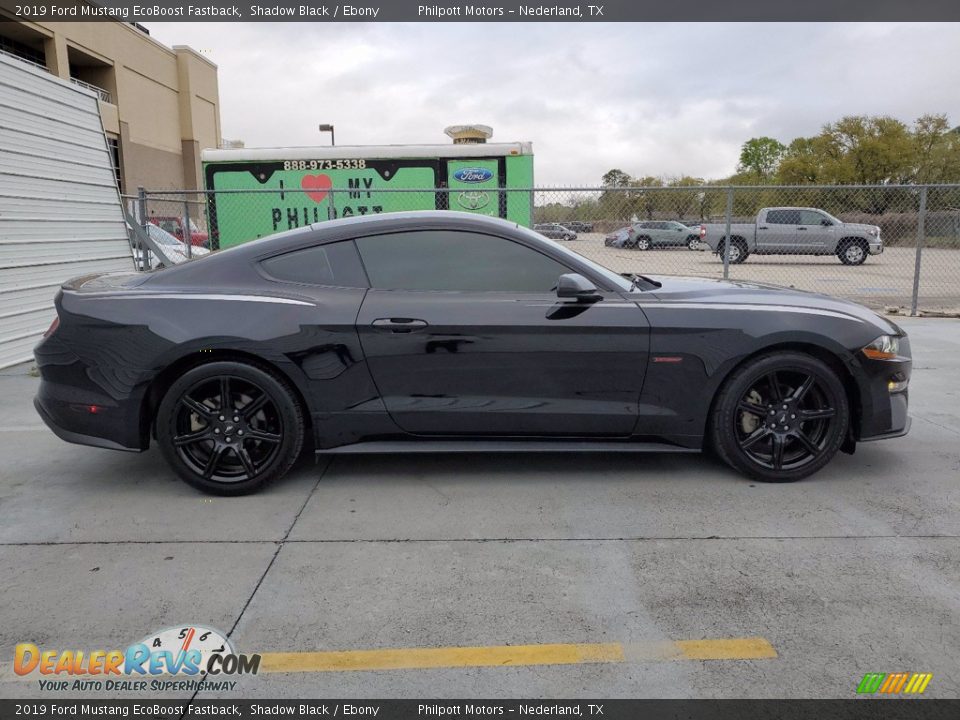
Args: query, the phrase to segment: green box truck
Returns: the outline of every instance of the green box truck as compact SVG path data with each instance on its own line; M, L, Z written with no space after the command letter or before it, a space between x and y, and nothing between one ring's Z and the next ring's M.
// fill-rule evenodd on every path
M533 158L531 142L506 143L217 149L201 153L208 200L208 219L212 248L224 248L282 231L338 217L410 210L449 209L505 218L527 227L533 224L533 193L524 191L533 187Z

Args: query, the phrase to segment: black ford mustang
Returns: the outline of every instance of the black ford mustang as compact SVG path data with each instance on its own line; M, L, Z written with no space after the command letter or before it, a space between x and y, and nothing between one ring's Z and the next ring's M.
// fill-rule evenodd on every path
M203 490L226 494L246 493L286 473L306 442L319 453L518 450L545 451L695 451L710 447L733 468L762 481L793 481L821 469L839 449L853 452L856 442L904 435L908 430L907 389L911 366L909 340L899 327L861 306L815 294L756 284L664 277L620 276L524 228L499 220L443 211L394 214L332 221L265 238L154 273L87 276L66 283L56 298L58 317L35 352L42 379L35 407L53 431L66 441L142 452L153 438L180 477Z

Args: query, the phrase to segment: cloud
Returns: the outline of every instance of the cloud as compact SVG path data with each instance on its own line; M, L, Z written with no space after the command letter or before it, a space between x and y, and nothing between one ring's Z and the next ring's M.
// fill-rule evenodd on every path
M771 135L786 142L796 136L815 134L823 124L847 114L890 114L909 122L925 112L945 112L956 122L960 115L960 97L951 90L960 84L960 27L953 24L770 24L676 23L672 24L362 23L152 23L152 34L166 44L190 44L219 64L222 129L225 137L244 139L248 146L324 145L317 123L335 123L339 144L446 143L442 130L448 124L481 122L495 127L495 141L531 140L534 144L538 185L594 185L608 168L618 167L634 175L721 177L733 172L742 142L752 136Z

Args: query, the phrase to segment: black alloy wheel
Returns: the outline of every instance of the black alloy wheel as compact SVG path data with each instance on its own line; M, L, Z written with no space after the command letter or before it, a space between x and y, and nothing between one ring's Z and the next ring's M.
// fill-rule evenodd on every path
M165 396L157 415L157 437L167 461L186 482L205 491L227 495L238 495L253 491L266 482L284 474L297 458L303 442L304 424L299 405L284 382L260 368L233 362L217 362L193 368L173 384Z
M723 459L733 467L756 479L771 482L784 482L798 480L820 470L836 453L846 436L848 426L849 406L843 386L832 369L817 358L795 352L778 352L754 360L733 374L718 398L712 424L714 445Z

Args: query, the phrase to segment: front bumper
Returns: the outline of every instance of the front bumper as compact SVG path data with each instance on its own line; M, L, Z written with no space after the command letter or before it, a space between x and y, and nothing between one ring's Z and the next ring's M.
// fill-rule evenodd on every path
M878 255L883 253L884 247L883 242L881 238L877 237L869 240L868 243L868 250L870 255Z
M884 360L856 359L860 401L858 421L855 425L855 440L860 441L870 441L905 436L909 431L912 422L909 413L909 390L889 392L888 383L893 379L910 379L912 364L908 337L904 335L900 339L900 348L901 356L894 360Z

